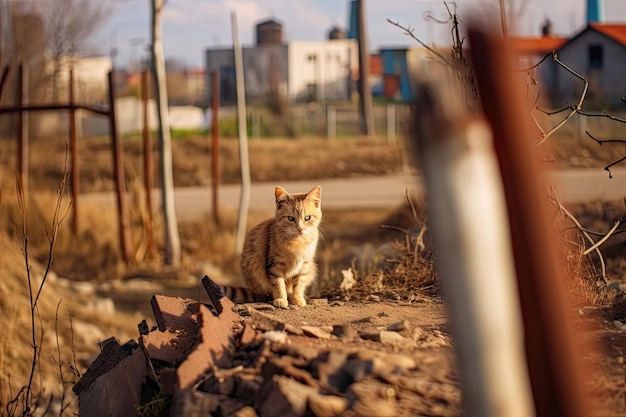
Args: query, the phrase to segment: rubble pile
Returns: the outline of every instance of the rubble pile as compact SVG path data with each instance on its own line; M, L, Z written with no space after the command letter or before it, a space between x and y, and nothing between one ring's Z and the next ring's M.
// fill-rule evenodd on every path
M344 326L322 327L289 325L260 310L260 305L236 305L219 293L209 278L202 280L213 305L206 305L191 299L154 295L151 302L157 327L149 330L144 322L139 326L140 338L122 345L112 338L101 343L101 353L73 389L79 398L81 416L110 416L169 415L177 417L202 416L340 416L460 415L460 393L456 379L447 371L437 369L437 352L412 349L401 346L394 349L375 349L365 345L372 342L384 346L382 340L364 342L362 338ZM394 330L387 330L385 338Z

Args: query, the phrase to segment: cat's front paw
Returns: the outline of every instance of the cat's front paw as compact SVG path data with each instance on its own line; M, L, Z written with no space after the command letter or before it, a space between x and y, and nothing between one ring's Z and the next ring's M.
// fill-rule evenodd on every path
M306 305L306 301L304 298L300 297L293 297L293 304L299 307L302 307Z
M288 307L288 302L286 299L278 298L276 299L274 299L273 304L275 307L280 308L287 309Z

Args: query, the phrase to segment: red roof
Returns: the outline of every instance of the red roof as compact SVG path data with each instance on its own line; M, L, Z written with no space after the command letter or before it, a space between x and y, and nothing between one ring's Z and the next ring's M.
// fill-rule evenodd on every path
M588 24L591 28L604 35L625 46L626 46L626 24L611 24L593 23Z
M510 37L509 40L515 52L522 55L544 55L560 48L567 40L566 38L546 36L540 37Z

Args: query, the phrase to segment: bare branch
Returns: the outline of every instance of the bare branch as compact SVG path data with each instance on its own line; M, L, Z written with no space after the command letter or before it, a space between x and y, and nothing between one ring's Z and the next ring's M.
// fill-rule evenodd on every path
M410 37L413 39L446 64L451 66L451 64L443 55L433 48L429 46L420 39L414 34L414 28L407 26L408 27L402 26L399 22L395 22L390 19L387 19L387 22L403 30L405 35Z
M553 51L552 54L553 60L562 67L573 75L580 79L584 83L584 87L583 91L575 108L571 109L570 113L560 122L548 132L542 135L538 143L534 145L534 149L538 147L542 144L555 132L559 129L575 114L580 111L588 90L588 82L583 76L579 74L575 71L559 60L556 51Z
M551 199L558 208L576 227L583 236L591 243L592 247L593 247L597 244L590 235L585 230L575 216L562 205L554 188L552 188L552 197ZM608 285L608 282L606 278L606 268L603 256L601 252L598 247L592 248L596 253L598 257L601 267L601 277L605 285Z
M599 240L593 245L585 250L582 255L587 255L593 251L597 249L613 235L619 226L622 222L619 218L615 223L613 227Z

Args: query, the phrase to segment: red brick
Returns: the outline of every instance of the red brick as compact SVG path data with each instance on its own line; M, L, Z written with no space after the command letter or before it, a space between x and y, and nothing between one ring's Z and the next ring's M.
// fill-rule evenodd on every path
M196 334L198 327L198 320L197 316L200 303L195 300L178 297L172 297L160 295L154 295L151 300L151 304L153 311L159 330L164 331L170 330L185 331L189 334Z
M140 337L139 342L143 347L148 357L152 359L163 361L171 365L176 365L183 360L195 343L196 334L189 334L183 331L172 332L155 330L146 335Z
M240 321L240 316L232 311L234 304L227 298L221 298L219 302L223 312L217 317L204 305L200 305L198 317L200 326L198 342L176 370L177 381L174 388L178 390L190 388L205 374L214 367L223 368L231 368L231 360L229 351L234 350L234 342L233 325Z

